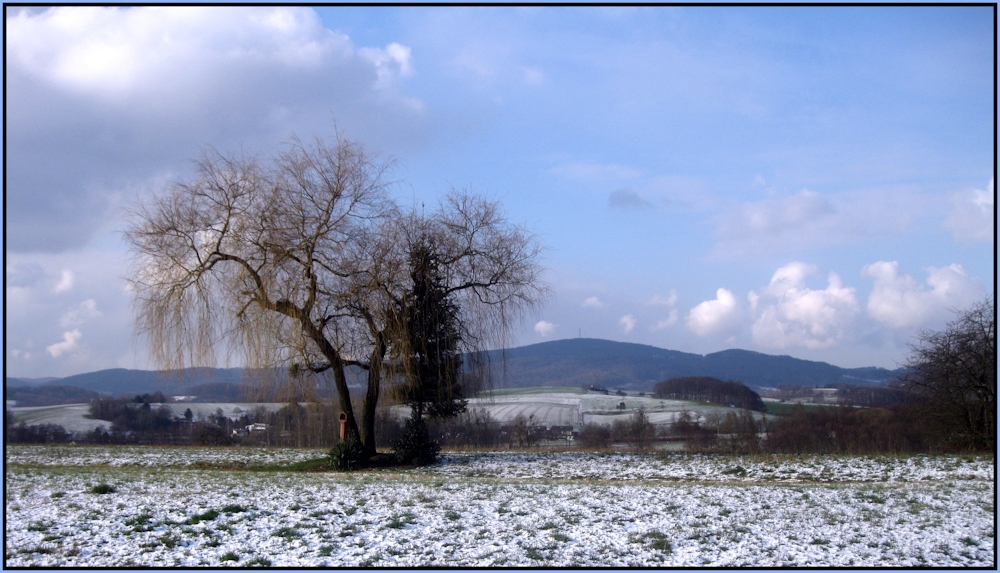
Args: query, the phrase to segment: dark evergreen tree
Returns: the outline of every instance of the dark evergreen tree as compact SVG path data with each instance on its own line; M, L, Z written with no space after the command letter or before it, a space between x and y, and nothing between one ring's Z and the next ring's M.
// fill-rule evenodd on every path
M413 409L415 419L420 420L425 413L436 418L450 418L463 412L467 404L462 395L461 376L462 364L459 308L449 297L446 283L440 272L439 261L433 242L424 237L410 250L410 270L412 290L405 313L408 348L406 380L401 392L403 401Z

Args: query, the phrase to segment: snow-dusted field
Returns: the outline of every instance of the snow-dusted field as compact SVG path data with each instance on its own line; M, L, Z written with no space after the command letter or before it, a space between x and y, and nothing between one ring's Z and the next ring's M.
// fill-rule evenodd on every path
M538 387L503 390L497 390L487 397L477 397L469 400L469 408L482 408L489 411L493 417L503 423L508 423L518 416L531 417L534 424L547 425L573 425L578 428L586 422L610 426L615 420L626 420L641 406L654 424L674 423L682 411L689 411L704 419L708 416L723 416L730 412L730 408L689 401L669 400L631 394L625 397L589 392L576 388ZM626 404L622 411L617 407L622 403Z
M240 467L234 456L245 456L247 468L316 457L316 450L77 448L16 447L7 449L5 528L7 566L420 566L894 566L991 567L995 561L994 459L990 457L833 458L818 456L722 456L555 453L448 454L441 465L417 470L375 471L351 474L189 469L180 460L196 457L199 466ZM112 493L91 493L100 483L114 487Z

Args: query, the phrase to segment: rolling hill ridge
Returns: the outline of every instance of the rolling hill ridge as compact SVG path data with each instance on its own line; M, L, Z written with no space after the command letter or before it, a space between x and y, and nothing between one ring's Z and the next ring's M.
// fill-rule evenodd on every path
M882 386L903 372L881 368L842 368L826 363L736 349L702 355L637 344L595 339L580 338L546 342L489 353L489 358L499 387L565 386L598 385L605 387L650 392L656 382L683 376L708 376L725 380L736 380L753 387L798 386L821 386L847 384ZM111 369L60 378L37 380L5 378L5 388L49 386L70 386L107 394L145 393L159 390L168 393L184 393L185 389L207 384L239 384L244 374L243 369L190 368L177 372ZM356 381L359 373L351 373Z

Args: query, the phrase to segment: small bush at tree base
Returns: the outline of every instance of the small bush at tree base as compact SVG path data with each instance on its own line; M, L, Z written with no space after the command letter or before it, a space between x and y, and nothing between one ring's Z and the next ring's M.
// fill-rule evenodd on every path
M412 415L406 422L402 436L392 443L392 450L399 464L422 466L430 465L436 462L441 446L435 441L431 439L426 424L423 419Z
M331 466L335 469L341 471L352 471L360 468L365 460L364 450L361 443L354 439L348 439L339 443L332 448L329 454Z

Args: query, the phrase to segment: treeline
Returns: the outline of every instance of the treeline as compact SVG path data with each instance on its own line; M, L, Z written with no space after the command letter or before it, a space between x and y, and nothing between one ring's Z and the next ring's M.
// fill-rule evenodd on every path
M654 387L653 397L663 399L702 401L725 406L732 406L761 412L765 411L765 406L760 396L742 383L734 381L725 381L709 377L679 377L657 383Z

